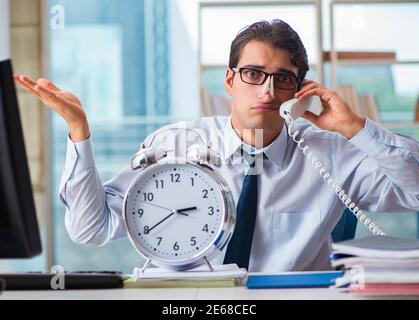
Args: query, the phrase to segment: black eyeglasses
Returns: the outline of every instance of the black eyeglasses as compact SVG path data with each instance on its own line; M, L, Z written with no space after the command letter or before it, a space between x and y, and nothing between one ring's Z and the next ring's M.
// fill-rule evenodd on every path
M266 80L270 76L274 77L273 78L274 87L277 89L286 90L291 90L298 89L300 82L296 76L291 74L285 73L275 73L271 74L266 72L259 69L243 67L245 68L231 68L234 72L239 73L242 81L248 84L255 85L262 85Z

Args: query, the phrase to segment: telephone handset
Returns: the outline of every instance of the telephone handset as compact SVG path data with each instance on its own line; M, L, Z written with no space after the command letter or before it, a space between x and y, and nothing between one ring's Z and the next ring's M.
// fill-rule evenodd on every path
M318 169L320 175L327 184L336 194L344 204L356 217L363 224L375 235L385 235L384 231L373 222L352 200L330 174L320 161L317 156L312 153L307 145L303 146L304 138L297 139L299 131L292 132L294 125L294 120L302 116L305 111L309 111L319 116L323 109L320 98L317 96L311 96L301 101L296 98L290 99L282 104L279 112L281 117L285 119L288 125L288 134L294 141L299 149L301 149L303 153L316 169Z
M322 103L321 105L320 97L316 96L311 96L301 101L297 98L290 99L282 104L280 108L280 113L281 117L287 120L286 115L291 116L294 120L302 116L305 111L309 111L319 116L323 110Z

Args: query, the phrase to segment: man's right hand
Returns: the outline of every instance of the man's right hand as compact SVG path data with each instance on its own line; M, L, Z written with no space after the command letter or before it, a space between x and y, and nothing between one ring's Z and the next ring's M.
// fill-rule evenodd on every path
M73 142L79 142L88 139L90 135L87 117L78 98L69 92L60 89L46 79L39 79L35 82L30 79L26 76L15 75L14 78L16 82L24 89L36 97L47 106L59 114L68 124L70 132L70 137Z

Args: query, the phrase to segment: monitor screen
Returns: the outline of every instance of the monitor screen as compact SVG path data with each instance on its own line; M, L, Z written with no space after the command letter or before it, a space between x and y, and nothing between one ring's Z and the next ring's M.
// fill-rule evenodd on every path
M31 184L25 149L13 75L11 62L8 58L7 60L0 61L0 258L27 258L32 257L41 253L41 243L37 221Z

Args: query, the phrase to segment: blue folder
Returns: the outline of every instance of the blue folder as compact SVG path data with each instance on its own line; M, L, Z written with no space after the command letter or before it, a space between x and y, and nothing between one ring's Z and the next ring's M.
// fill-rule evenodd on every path
M246 287L250 289L267 288L319 288L331 286L335 284L335 279L343 276L343 271L334 271L332 272L318 272L300 273L274 274L264 275L252 274L248 276Z

